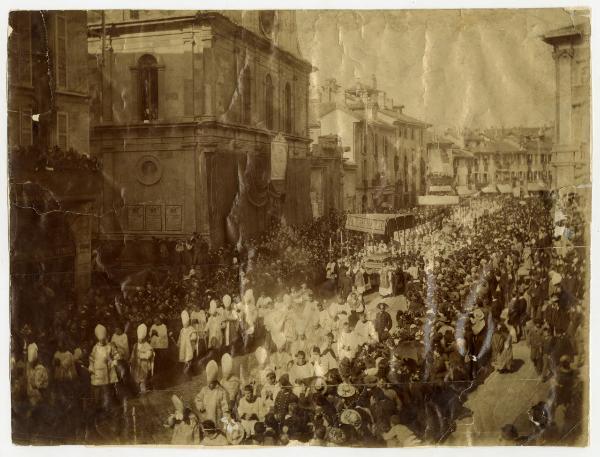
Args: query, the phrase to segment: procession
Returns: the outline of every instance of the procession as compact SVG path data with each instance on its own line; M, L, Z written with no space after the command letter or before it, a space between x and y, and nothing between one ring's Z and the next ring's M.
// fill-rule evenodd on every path
M591 167L590 10L583 8L317 10L186 10L170 9L22 10L8 12L7 284L11 437L13 446L176 446L193 448L279 446L374 448L449 446L585 446L589 437L591 238Z
M262 291L261 259L238 259L229 266L240 277L240 288L218 297L216 283L208 290L199 290L193 272L165 280L178 285L155 283L103 298L112 305L58 321L55 341L31 329L21 329L22 345L13 347L11 378L17 410L13 420L42 437L57 436L79 433L91 443L132 434L132 404L140 429L145 414L158 415L171 436L167 443L185 445L272 445L301 444L359 446L410 446L422 443L442 443L454 432L456 421L472 414L463 402L493 371L504 374L513 370L512 346L525 341L536 372L551 392L546 403L530 406L534 428L510 438L525 445L562 441L582 413L578 372L584 357L582 274L586 263L581 254L582 219L575 200L549 212L548 200L504 198L450 211L443 221L445 232L426 224L412 231L405 248L394 242L335 243L322 259L322 273L315 284L279 282ZM378 274L367 274L362 262L373 252L390 252ZM169 395L169 402L152 404L155 392L177 392L175 383L191 383L193 390ZM60 406L65 419L54 425L47 419L47 409ZM138 429L139 444L150 438ZM504 438L512 423L497 434Z

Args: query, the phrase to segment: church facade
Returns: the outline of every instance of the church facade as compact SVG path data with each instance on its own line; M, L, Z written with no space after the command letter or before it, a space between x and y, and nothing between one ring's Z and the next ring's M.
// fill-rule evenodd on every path
M201 11L149 11L125 10L91 14L88 20L88 41L92 113L91 150L102 159L106 179L102 199L102 217L97 228L100 240L121 239L125 235L141 239L185 237L197 232L214 246L245 240L283 218L288 224L300 224L310 220L310 158L307 120L309 75L313 67L301 57L298 47L294 12L256 11L205 12Z

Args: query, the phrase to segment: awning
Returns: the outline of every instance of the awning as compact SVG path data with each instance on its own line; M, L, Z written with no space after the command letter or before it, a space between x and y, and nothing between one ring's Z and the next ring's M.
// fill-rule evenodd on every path
M492 194L497 193L497 189L495 185L494 184L490 184L482 189L481 190L482 193L487 194Z
M418 205L425 206L435 206L458 205L459 203L459 196L432 195L428 195L426 196L417 196Z
M456 191L457 189L457 194L460 196L468 196L474 194L474 191L470 189L466 186L457 186Z
M527 186L527 191L530 192L538 192L547 191L547 187L542 183L528 183Z
M439 186L430 186L429 189L429 193L453 193L453 190L451 186L447 185L443 185Z
M351 214L347 215L345 229L380 235L388 235L396 231L413 226L415 218L411 213L402 214L364 213L366 214Z
M497 186L500 193L505 194L512 194L513 192L512 186L508 184L498 184Z

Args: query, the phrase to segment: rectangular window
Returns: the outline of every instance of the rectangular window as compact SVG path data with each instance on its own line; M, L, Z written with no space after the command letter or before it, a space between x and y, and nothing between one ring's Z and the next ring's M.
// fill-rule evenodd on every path
M129 14L130 19L139 19L139 10L131 10L130 9Z
M21 139L20 144L24 146L28 146L32 144L32 109L25 109L21 111L21 115L20 119L21 121L20 125Z
M31 31L30 12L22 12L20 17L19 24L19 82L26 84L31 84L32 73L31 44Z
M67 88L67 21L65 13L55 13L55 75L57 88Z
M24 84L31 85L32 64L31 51L31 29L30 12L21 11L19 12L11 12L10 16L13 33L9 36L8 57L8 63L11 84Z
M65 151L69 148L68 136L68 113L62 112L58 112L57 115L57 146L61 149Z
M20 111L16 110L8 110L8 133L8 143L11 148L20 144Z

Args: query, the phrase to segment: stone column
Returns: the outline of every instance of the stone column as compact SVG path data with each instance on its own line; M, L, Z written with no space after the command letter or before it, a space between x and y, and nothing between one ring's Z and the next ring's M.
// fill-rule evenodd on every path
M552 162L553 172L553 187L558 188L573 185L575 176L575 148L572 143L572 66L574 51L569 43L568 47L556 47L553 56L556 68L556 112L555 145L553 152Z

